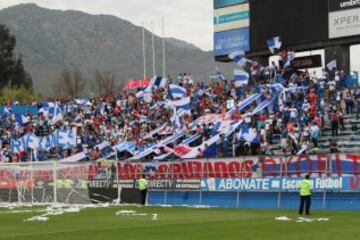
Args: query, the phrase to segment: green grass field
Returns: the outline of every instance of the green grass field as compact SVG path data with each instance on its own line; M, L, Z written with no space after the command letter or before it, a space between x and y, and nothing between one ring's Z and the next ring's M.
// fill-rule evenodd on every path
M300 223L292 222L278 222L273 219L278 216L298 217L293 211L271 210L249 210L216 208L206 209L198 209L182 207L165 208L161 207L144 207L129 206L125 207L113 207L107 208L85 209L78 213L68 213L58 216L51 216L49 222L24 222L24 219L40 214L35 212L17 213L10 213L8 209L0 209L0 240L91 240L134 239L145 240L149 239L166 240L186 239L205 240L243 239L250 240L279 240L283 239L290 240L304 239L329 240L342 239L340 240L360 239L360 212L340 212L336 211L316 212L311 216L316 218L325 217L330 218L329 222ZM140 213L159 213L159 219L154 221L151 216L116 216L115 213L119 210L130 210L134 210Z

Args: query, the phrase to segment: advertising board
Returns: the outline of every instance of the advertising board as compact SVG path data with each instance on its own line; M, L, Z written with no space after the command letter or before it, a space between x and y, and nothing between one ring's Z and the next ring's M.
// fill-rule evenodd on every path
M340 0L330 0L329 5L329 37L330 39L346 37L358 35L360 34L360 0L352 0L348 1Z
M242 5L237 5L225 8L217 9L214 10L214 33L227 31L242 28L249 27L250 21L250 19L249 4L240 4Z
M220 56L227 55L234 51L239 50L247 51L250 50L249 29L250 28L240 28L242 29L238 29L230 31L215 33L214 36L214 52L215 56Z

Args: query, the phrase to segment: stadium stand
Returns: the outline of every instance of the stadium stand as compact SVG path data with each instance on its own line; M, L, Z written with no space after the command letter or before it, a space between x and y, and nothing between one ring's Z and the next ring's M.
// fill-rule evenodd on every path
M1 108L1 161L6 162L60 160L66 162L72 162L102 158L117 159L167 160L174 158L197 158L224 157L250 155L294 155L339 152L350 152L359 151L360 147L359 129L360 93L357 83L349 86L345 84L347 77L343 71L323 71L320 77L305 71L294 71L291 67L277 66L263 67L252 61L249 77L245 72L245 84L238 82L238 76L234 76L234 81L229 81L219 70L210 76L217 79L211 83L195 82L190 73L179 74L176 80L156 76L145 84L140 81L130 83L128 88L116 95L106 95L101 98L85 99L75 99L68 101L51 99L41 102L34 102L29 106L19 106L16 101L7 101ZM24 114L19 113L19 109L32 109Z

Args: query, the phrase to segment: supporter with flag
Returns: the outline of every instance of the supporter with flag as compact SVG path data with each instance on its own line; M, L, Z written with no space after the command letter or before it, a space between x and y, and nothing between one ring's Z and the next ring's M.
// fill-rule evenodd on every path
M269 49L272 54L274 54L279 50L280 50L282 46L282 42L280 37L278 36L276 37L274 37L268 40L267 39L267 44Z
M251 60L247 59L244 51L235 51L231 53L227 56L232 60L238 65L242 67L246 67L244 66L249 62L251 62Z

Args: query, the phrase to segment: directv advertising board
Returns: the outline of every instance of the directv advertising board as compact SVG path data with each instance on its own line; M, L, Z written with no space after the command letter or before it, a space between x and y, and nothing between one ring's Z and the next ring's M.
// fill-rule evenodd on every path
M247 0L214 0L214 9L217 9L230 6L246 3L249 1Z
M238 50L250 51L249 34L249 29L248 27L246 28L242 28L230 31L215 33L214 36L214 52L215 56L222 56L227 55L233 51Z
M329 0L329 39L338 38L352 36L360 34L360 0Z

